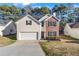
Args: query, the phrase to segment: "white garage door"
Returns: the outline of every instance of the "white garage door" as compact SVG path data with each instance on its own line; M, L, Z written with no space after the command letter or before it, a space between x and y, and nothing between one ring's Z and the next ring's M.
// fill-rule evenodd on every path
M37 40L37 33L20 33L20 40Z

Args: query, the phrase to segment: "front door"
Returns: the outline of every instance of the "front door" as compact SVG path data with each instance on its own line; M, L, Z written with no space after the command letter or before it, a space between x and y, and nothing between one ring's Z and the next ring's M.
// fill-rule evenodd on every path
M44 32L41 32L41 38L44 38Z

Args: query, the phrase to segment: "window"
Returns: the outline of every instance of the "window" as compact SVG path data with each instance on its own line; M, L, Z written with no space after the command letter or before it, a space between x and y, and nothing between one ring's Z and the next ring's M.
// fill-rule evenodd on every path
M48 21L48 26L56 26L56 22Z
M26 25L32 25L32 21L28 20L27 22L26 20Z
M57 36L55 35L57 34L55 30L53 33L53 36Z
M13 29L8 30L10 31L9 34L13 34Z
M13 29L10 29L10 32L13 32Z
M55 31L51 32L53 31L49 32L48 31L48 36L56 36L57 32Z
M48 32L48 36L52 36L52 32Z
M52 22L50 21L48 21L48 26L52 26Z
M53 26L56 26L56 22L53 22Z
M44 27L44 21L42 21L41 26Z

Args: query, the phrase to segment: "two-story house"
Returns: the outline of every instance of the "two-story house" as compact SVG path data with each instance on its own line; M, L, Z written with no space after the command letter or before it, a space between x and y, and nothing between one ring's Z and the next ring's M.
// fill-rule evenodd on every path
M38 20L33 17L29 15L27 15L21 19L16 22L17 24L17 40L39 40L43 38L45 38L49 36L59 36L59 23L57 18L52 15L48 15L48 14L44 16Z
M49 36L59 36L59 22L58 21L54 16L50 15L46 14L48 15L46 15L38 21L41 23L41 38L45 38Z

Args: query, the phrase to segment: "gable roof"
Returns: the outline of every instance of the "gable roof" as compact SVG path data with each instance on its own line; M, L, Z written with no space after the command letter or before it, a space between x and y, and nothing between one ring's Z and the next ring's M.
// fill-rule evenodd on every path
M46 16L42 13L38 13L36 12L32 14L33 17L38 20L44 16Z
M76 23L69 23L69 26L72 28L79 28L79 22L74 22Z
M0 19L0 26L4 26L11 20L4 20Z
M4 25L4 24L0 26L0 31L2 31L9 25L13 22L12 20L8 22Z
M45 16L40 19L39 18L39 22L50 19L52 17L56 20L58 21L58 19L52 15L48 14L45 15Z
M27 17L39 24L41 23L36 19L30 15L29 14L25 16L16 22L16 24L22 19L26 17Z
M46 15L39 19L39 23L40 22L48 18L50 15L46 14Z

